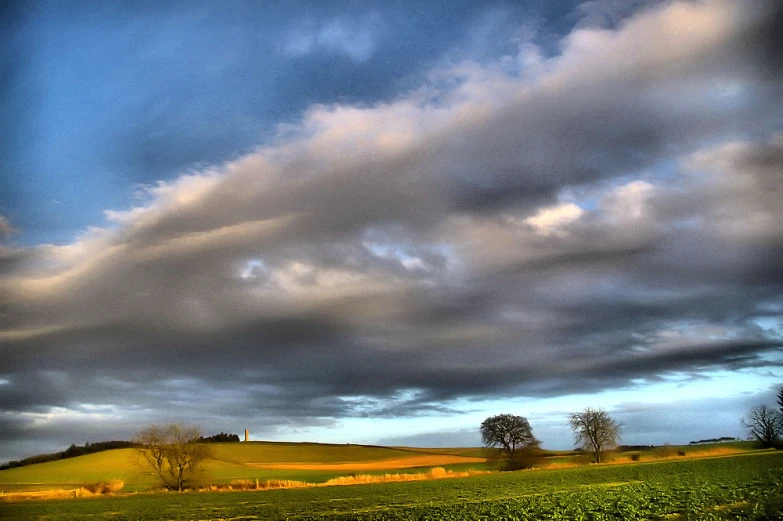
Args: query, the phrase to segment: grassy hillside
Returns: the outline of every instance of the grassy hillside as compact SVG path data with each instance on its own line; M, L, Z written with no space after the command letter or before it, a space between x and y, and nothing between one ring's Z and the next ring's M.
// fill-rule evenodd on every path
M10 491L61 488L72 488L81 484L122 479L126 484L126 490L132 491L150 488L157 482L150 476L145 475L137 460L137 453L132 449L117 449L56 461L37 464L0 471L0 491Z
M236 479L265 480L271 479L319 482L359 472L366 474L393 472L419 472L437 466L449 468L485 468L485 463L473 452L467 451L469 455L461 454L466 449L432 451L417 449L348 445L300 443L249 442L210 444L214 456L203 464L204 479L212 483L226 483ZM154 488L158 484L133 449L120 449L0 471L0 492L43 489L71 488L87 483L116 480L125 481L124 491L139 491Z
M202 465L201 483L229 483L234 480L288 480L321 483L338 477L359 474L412 473L425 472L434 467L442 467L453 471L478 470L493 468L484 459L487 453L481 448L440 448L436 449L305 443L247 442L210 444L214 455ZM120 480L124 482L124 493L154 489L159 484L134 449L118 449L83 456L0 471L0 492L14 492L34 490L71 489L84 484ZM624 452L609 455L607 464L659 461L663 460L717 456L753 450L753 445L748 443L722 443L707 445L657 448ZM543 465L550 467L570 467L587 464L590 455L573 451L549 451Z
M754 453L715 458L670 460L629 465L593 465L574 468L487 474L470 478L371 485L225 493L220 492L148 494L32 502L0 503L0 518L21 521L46 519L50 521L144 520L249 519L326 521L335 519L364 521L437 519L450 520L473 519L658 519L662 520L713 519L747 520L778 519L783 505L783 454L779 451L760 451Z
M277 442L247 442L239 443L213 444L215 459L240 463L274 464L279 463L339 463L376 461L410 456L413 449L346 444L291 443ZM431 449L421 449L426 452Z

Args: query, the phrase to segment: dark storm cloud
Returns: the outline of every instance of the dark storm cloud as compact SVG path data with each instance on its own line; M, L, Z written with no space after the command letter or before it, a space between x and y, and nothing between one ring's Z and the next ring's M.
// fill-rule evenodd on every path
M781 79L767 74L769 38L747 38L778 22L770 3L670 2L615 23L583 23L560 41L560 54L549 56L527 39L515 53L496 60L456 60L431 71L421 86L382 102L356 104L327 96L291 123L279 126L264 144L227 163L193 169L189 174L145 186L135 208L106 211L109 226L90 229L72 243L0 250L0 402L9 446L23 433L39 435L50 424L52 443L80 421L108 434L141 421L215 419L209 428L264 417L265 430L330 425L344 418L396 418L454 414L459 399L557 396L625 387L640 379L655 381L673 373L775 368L780 347L781 282L780 175L783 165L780 107ZM336 43L359 19L328 13L290 35L289 59L308 61L320 55L341 55L341 67L368 67L388 50L385 30ZM145 105L149 119L138 133L167 140L198 111L171 121L168 109ZM175 166L152 154L151 163ZM377 25L390 23L379 9Z

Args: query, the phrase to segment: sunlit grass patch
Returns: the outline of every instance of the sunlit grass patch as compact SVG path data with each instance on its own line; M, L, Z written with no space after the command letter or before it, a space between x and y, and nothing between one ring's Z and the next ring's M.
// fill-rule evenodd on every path
M329 480L321 485L323 486L380 483L403 482L467 477L489 473L489 471L474 470L460 471L456 471L445 469L441 467L436 467L424 473L390 473L379 475L375 474L369 475L365 474L345 476Z
M281 470L324 470L354 472L352 471L399 469L470 463L485 463L486 459L482 458L447 455L437 455L429 454L420 456L412 455L406 455L405 457L365 462L364 461L337 463L323 463L313 462L291 463L260 464L248 463L248 465L261 468Z
M418 481L468 477L488 473L490 471L472 470L455 471L437 467L426 472L408 473L362 474L354 474L336 477L320 483L314 483L302 481L271 479L266 480L238 479L233 480L229 483L212 484L200 490L205 491L240 491L316 487L352 485Z
M64 488L10 492L6 492L0 493L0 501L41 500L80 498L111 494L117 493L121 491L125 484L122 480L112 480L107 482L86 483L74 488Z

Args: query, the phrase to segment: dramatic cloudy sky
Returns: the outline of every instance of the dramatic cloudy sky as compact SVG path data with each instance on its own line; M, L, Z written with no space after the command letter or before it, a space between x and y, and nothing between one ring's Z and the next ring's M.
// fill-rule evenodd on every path
M770 403L783 374L783 10L776 0L626 1L398 1L371 2L3 2L0 50L0 457L2 461L87 441L128 438L145 423L174 421L197 424L207 433L251 431L253 439L434 445L478 445L477 425L491 413L526 415L546 448L571 447L566 414L587 406L607 408L625 427L625 443L680 443L717 436L745 436L738 420L751 404Z

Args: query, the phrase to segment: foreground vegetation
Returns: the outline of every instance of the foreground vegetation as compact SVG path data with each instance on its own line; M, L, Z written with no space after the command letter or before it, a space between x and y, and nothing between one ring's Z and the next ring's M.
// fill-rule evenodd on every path
M196 485L201 488L211 485L224 485L239 481L304 482L318 484L348 476L381 475L402 473L421 474L441 467L451 472L494 470L503 465L502 461L486 462L487 452L480 448L442 448L438 449L331 444L266 442L212 444L212 457L203 463ZM160 482L135 449L120 449L0 471L0 493L35 492L58 490L73 492L81 487L92 488L95 484L123 482L122 493L145 492L160 488ZM608 453L606 459L609 463L628 463L723 455L754 450L754 444L745 442L693 446L664 447L645 447ZM592 460L589 453L573 451L544 451L544 458L538 463L547 468L564 468L588 464Z
M556 469L491 474L458 479L230 493L208 492L141 494L39 502L0 503L0 517L19 520L127 520L288 519L311 520L339 519L350 520L480 519L782 519L783 508L783 452L765 451L738 455L701 459L681 459L623 465L595 465Z

